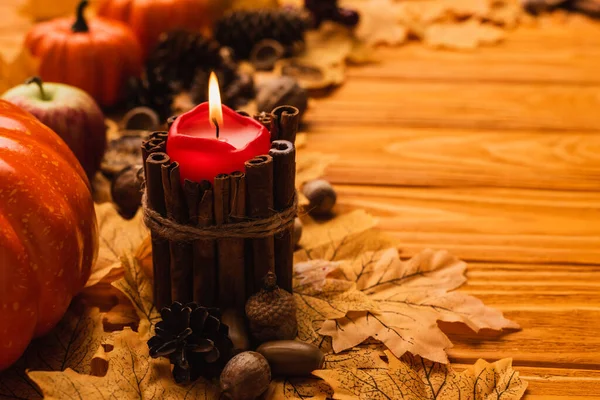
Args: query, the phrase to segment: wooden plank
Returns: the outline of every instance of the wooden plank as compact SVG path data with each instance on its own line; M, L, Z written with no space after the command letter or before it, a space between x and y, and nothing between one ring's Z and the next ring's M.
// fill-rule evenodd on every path
M524 400L584 400L597 399L600 392L600 372L593 370L571 369L541 368L539 367L517 367L520 377L528 382L528 388ZM469 367L467 364L457 364L452 367L460 371Z
M600 192L583 192L576 195L568 192L483 188L408 188L349 186L337 186L339 203L336 211L342 213L354 208L363 208L380 218L380 227L395 239L403 255L408 256L427 248L440 248L447 249L465 260L504 262L592 264L600 264Z
M475 129L587 131L597 132L599 128L596 112L600 107L599 86L587 85L576 88L550 83L543 85L527 83L517 84L480 82L468 85L451 81L427 82L415 82L408 80L383 80L356 76L325 101L320 101L309 111L307 120L311 121L311 128L325 131L335 126L347 128L349 135L366 129L420 127ZM430 68L439 68L436 64Z
M506 132L495 130L483 130L469 131L454 129L408 129L404 127L363 125L349 127L344 124L331 124L326 129L322 124L311 130L307 150L342 155L327 170L326 178L334 183L376 185L427 186L482 186L582 190L598 190L600 186L600 133L565 134L554 132Z

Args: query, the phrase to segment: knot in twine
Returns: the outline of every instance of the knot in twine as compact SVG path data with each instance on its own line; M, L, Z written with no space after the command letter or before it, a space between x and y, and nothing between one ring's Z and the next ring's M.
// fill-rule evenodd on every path
M149 207L146 193L144 192L142 201L144 213L144 221L146 225L152 232L165 239L172 241L177 241L188 242L198 240L233 238L244 238L255 239L268 237L279 233L285 230L294 223L294 220L297 215L298 201L298 197L295 192L292 205L286 209L266 218L254 219L248 218L244 221L204 227L193 226L179 223L171 219L163 217L162 215Z

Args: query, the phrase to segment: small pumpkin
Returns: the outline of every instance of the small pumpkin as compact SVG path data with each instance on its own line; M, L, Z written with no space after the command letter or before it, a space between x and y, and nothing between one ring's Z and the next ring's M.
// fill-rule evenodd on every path
M92 264L97 256L98 238L96 219L88 181L82 168L73 154L59 136L32 115L12 104L0 99L0 371L8 367L19 358L31 340L50 331L63 316L73 296L80 291L89 277Z
M61 18L35 25L26 37L25 44L32 54L40 59L40 69L39 74L43 80L68 84L82 89L92 96L100 105L106 107L114 105L123 98L125 85L128 78L139 75L142 69L141 49L133 32L125 25L119 22L96 17L86 22L84 11L88 4L88 0L82 0L77 7L76 18Z
M122 21L132 28L139 40L145 57L153 50L157 43L161 33L177 29L183 29L195 31L201 31L211 25L212 3L216 0L101 0L98 7L98 15L104 17Z

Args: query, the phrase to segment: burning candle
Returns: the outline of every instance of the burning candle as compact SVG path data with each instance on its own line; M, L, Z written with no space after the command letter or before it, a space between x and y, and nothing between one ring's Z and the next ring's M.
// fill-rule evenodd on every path
M231 109L221 104L218 82L216 76L212 72L209 82L209 102L200 104L189 112L183 114L176 119L169 131L166 148L171 160L179 163L182 181L186 179L197 182L204 180L213 182L216 175L238 171L245 171L244 163L249 160L259 155L268 154L270 147L270 133L264 126L252 118L243 116Z

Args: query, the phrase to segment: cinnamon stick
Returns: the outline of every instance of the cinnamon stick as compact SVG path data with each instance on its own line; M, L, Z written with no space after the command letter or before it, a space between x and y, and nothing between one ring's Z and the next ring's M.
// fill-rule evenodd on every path
M259 122L269 130L271 135L271 141L277 140L279 135L278 128L276 119L273 114L264 112L254 115L254 119Z
M155 306L160 309L171 304L170 254L170 249L168 241L151 232L153 269L154 275L154 285L153 290ZM162 217L166 217L166 208L162 178L162 165L170 165L170 158L166 153L160 152L156 152L148 155L145 161L147 199L147 206L159 213Z
M210 307L216 306L217 270L216 249L214 240L197 240L192 243L193 251L193 300L198 304ZM195 226L202 227L210 226L214 224L213 203L213 196L212 185L207 181L203 181L199 183L186 180L184 184L184 190L188 206L190 224Z
M253 218L263 218L270 217L273 213L274 200L273 199L273 160L271 156L267 155L263 155L250 160L245 163L246 171L246 187L247 191L246 198L246 209L248 217ZM250 239L251 256L251 269L252 273L249 277L251 281L251 290L246 294L249 296L258 291L262 286L262 280L267 273L274 270L274 241L273 236L257 239Z
M296 153L294 145L290 142L285 140L275 140L272 144L269 154L273 159L273 186L274 206L276 211L280 212L285 210L293 205L295 193L296 160ZM285 230L275 235L274 239L275 261L275 271L277 278L278 285L291 293L293 287L292 283L293 273L293 252L294 248L293 235L294 226L291 223Z
M244 311L246 299L245 247L245 239L231 238L225 238L218 241L219 265L219 307L226 308L234 308L242 313ZM246 212L246 191L245 174L241 172L235 172L229 175L229 214L225 219L225 223L239 222L244 219Z
M276 121L277 132L278 132L274 139L272 135L272 140L286 140L295 143L300 117L299 111L297 108L290 106L281 106L274 109L272 113Z
M191 244L186 242L172 241L170 247L171 301L177 301L183 304L190 303L193 299L193 249ZM167 217L180 224L187 224L189 217L188 210L180 180L180 170L178 162L174 162L169 165L162 165L162 178L165 195L165 200L167 213Z

